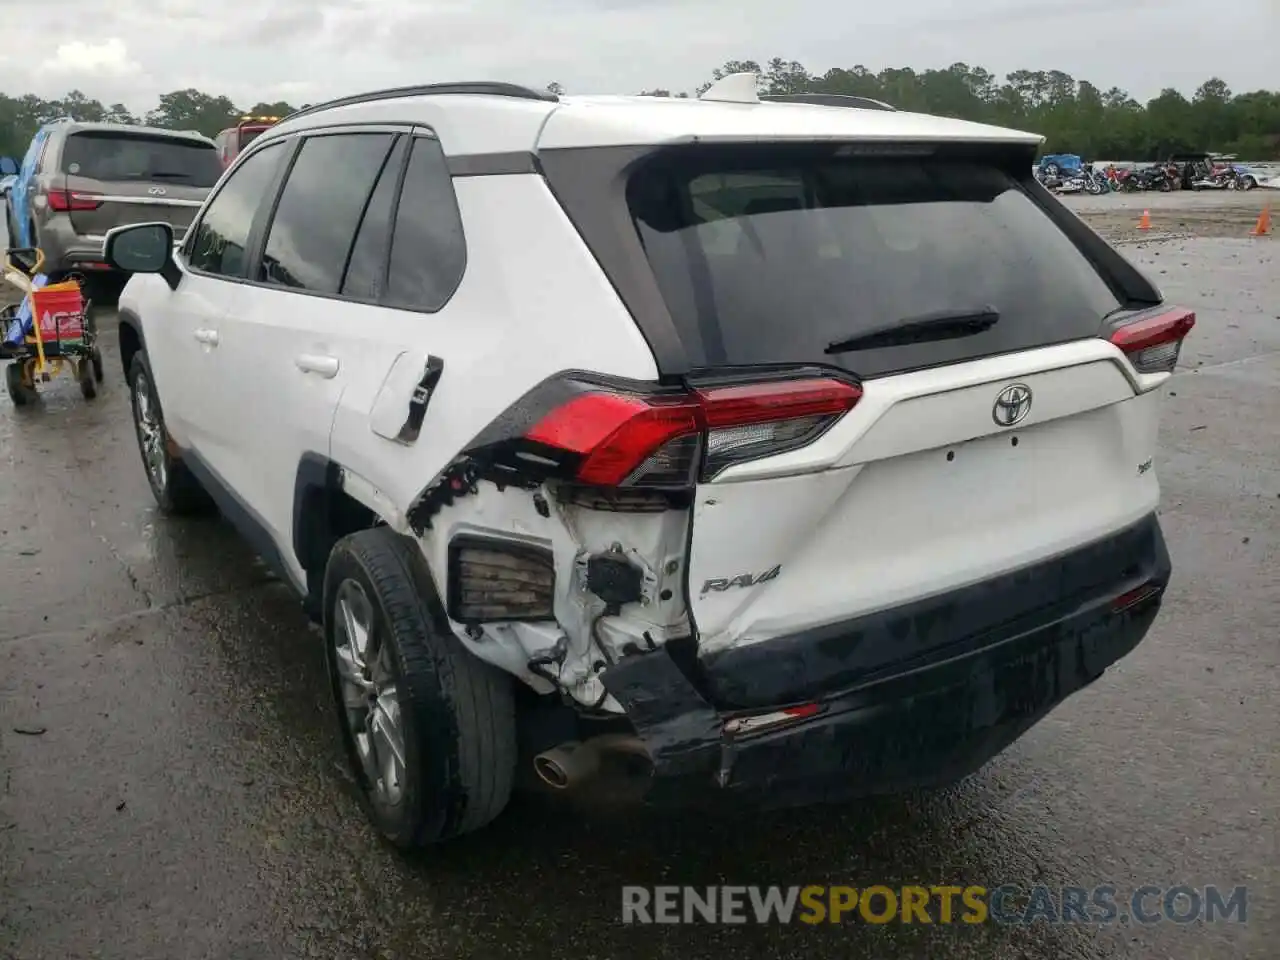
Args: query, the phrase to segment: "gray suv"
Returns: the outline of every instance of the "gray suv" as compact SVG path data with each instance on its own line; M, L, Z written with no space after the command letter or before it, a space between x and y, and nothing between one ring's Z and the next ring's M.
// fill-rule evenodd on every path
M137 222L167 221L179 239L222 172L214 141L196 132L116 124L81 122L65 119L47 125L37 133L5 205L12 246L40 246L46 257L46 272L54 276L77 270L94 283L96 297L118 294L127 277L111 270L103 257L103 239L110 228Z

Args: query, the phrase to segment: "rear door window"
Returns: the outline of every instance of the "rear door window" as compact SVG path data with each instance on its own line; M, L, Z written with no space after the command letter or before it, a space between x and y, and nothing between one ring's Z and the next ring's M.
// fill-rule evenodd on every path
M215 185L221 173L217 150L213 144L184 138L113 132L86 131L69 135L62 151L61 166L63 172L78 177L107 181L150 181L202 188L209 188Z
M395 208L395 194L408 139L402 137L388 156L367 205L354 241L340 292L343 296L368 300L379 300L385 290L391 229Z
M368 200L396 135L389 133L321 134L306 139L289 173L267 235L258 279L269 284L328 294L337 294L353 242Z
M837 151L767 147L701 148L655 159L632 176L627 200L656 279L696 367L718 367L780 363L830 363L870 376L1095 336L1105 315L1120 306L1115 294L1089 261L1010 174L997 165L976 160L911 157L840 156ZM827 349L832 343L931 316L994 311L1000 320L982 332L926 342L834 353Z

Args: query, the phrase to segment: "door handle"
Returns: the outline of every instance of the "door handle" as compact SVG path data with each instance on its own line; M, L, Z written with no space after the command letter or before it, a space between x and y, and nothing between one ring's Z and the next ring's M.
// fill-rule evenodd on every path
M302 354L295 357L295 363L298 369L306 373L314 373L327 379L332 378L338 373L340 364L338 358L324 355Z
M217 331L212 329L200 328L193 333L196 340L205 345L214 346L218 345L219 339Z

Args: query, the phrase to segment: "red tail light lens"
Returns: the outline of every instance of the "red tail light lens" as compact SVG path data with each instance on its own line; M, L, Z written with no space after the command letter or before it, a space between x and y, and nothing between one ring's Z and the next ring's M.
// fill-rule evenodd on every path
M83 211L94 210L100 207L103 202L99 194L80 191L54 190L48 193L47 198L50 209L56 212Z
M810 443L857 403L862 391L856 386L830 379L809 379L707 389L676 397L650 397L603 391L582 394L551 410L524 434L528 440L581 456L575 475L580 482L605 486L686 487L694 482L700 470L706 480L732 464L792 450Z
M1139 318L1116 329L1110 336L1110 341L1124 351L1139 373L1148 374L1174 371L1179 357L1182 342L1194 326L1196 321L1195 313L1189 310L1179 309Z
M576 478L585 483L609 486L619 486L671 441L697 433L700 428L698 409L686 399L666 401L602 392L578 396L544 416L526 435L528 439L583 456Z

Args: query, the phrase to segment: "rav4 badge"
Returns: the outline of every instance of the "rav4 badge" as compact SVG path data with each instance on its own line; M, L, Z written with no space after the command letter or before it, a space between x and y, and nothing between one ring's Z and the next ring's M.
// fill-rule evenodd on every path
M701 591L702 595L712 592L724 592L732 588L742 588L758 585L776 578L780 572L780 565L775 565L774 567L758 575L747 573L740 574L730 578L715 578L706 580L702 586Z

